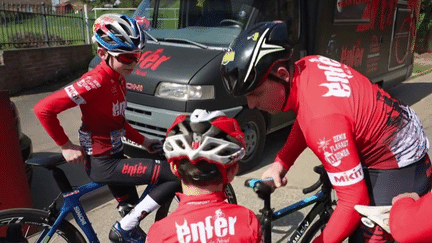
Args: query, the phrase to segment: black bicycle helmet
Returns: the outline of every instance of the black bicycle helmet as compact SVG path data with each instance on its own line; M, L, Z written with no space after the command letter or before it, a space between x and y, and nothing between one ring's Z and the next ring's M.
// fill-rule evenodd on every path
M249 30L239 35L230 46L229 50L224 55L221 65L221 72L224 85L227 90L231 95L240 96L246 94L255 89L271 70L272 67L277 63L290 60L292 53L292 49L288 39L287 25L282 21L274 21L272 22L266 22L257 24Z

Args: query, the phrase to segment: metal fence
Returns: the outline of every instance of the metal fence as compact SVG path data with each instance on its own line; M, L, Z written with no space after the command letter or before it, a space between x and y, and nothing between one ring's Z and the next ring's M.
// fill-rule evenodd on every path
M87 10L74 12L71 6L66 5L60 6L53 6L44 4L36 5L6 4L2 3L0 6L0 50L35 47L52 46L81 44L90 43L90 38L89 27L93 26L94 19L88 17Z

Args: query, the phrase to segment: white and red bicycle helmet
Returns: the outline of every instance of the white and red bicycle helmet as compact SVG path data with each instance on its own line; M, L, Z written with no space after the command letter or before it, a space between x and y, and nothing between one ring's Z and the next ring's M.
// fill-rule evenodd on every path
M181 160L186 159L195 165L200 161L204 161L216 165L222 176L223 183L226 183L226 169L230 167L245 156L245 139L238 123L235 119L226 117L224 113L219 111L210 112L200 109L196 109L190 116L186 115L179 115L169 129L163 147L167 160L171 163L179 163Z
M93 28L94 34L92 38L93 42L97 42L104 48L110 51L115 52L121 53L126 52L137 52L142 51L145 46L146 40L145 35L145 31L141 28L143 28L136 20L126 15L122 14L112 13L102 15L96 19Z

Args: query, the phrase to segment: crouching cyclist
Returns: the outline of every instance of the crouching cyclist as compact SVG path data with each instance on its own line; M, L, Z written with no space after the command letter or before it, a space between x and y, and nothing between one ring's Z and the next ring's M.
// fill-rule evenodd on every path
M428 155L429 143L419 118L411 108L392 97L377 85L372 84L370 80L349 66L323 56L307 56L295 62L291 59L292 49L288 41L287 27L282 21L261 24L239 36L232 44L229 51L224 57L221 69L225 86L228 92L236 96L245 96L250 109L256 108L275 114L292 110L297 116L285 145L279 151L273 164L261 177L273 177L277 188L287 184L285 175L301 153L309 147L322 162L337 193L338 204L322 234L313 242L341 242L349 237L351 242L386 242L389 238L380 226L370 229L360 223L361 216L354 209L355 204L380 206L391 205L393 197L403 192L416 192L421 196L431 190L431 163Z
M181 179L183 193L178 193L180 200L178 208L170 215L152 225L148 233L147 243L164 242L246 242L251 243L262 242L262 233L260 223L252 211L242 206L228 203L224 192L226 185L232 181L238 170L238 161L245 155L245 144L244 135L235 119L227 118L221 111L209 112L202 110L196 110L189 116L179 115L167 132L167 136L163 148L173 173Z

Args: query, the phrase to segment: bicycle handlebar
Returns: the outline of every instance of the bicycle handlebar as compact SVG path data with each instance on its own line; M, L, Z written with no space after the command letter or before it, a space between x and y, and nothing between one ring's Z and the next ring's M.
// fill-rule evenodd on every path
M327 180L327 175L325 170L323 166L321 165L317 166L315 166L313 170L314 170L314 172L320 175L320 177L317 182L316 182L312 185L309 187L305 188L302 190L303 194L307 194L316 190Z
M270 195L275 189L273 181L273 178L268 178L264 179L249 179L245 181L245 186L251 188L257 193L260 198L262 198L266 196L266 194ZM303 189L302 191L305 195L316 190L321 186L324 184L326 186L331 187L331 184L324 168L322 165L319 165L314 167L314 172L320 175L319 180L309 187Z

